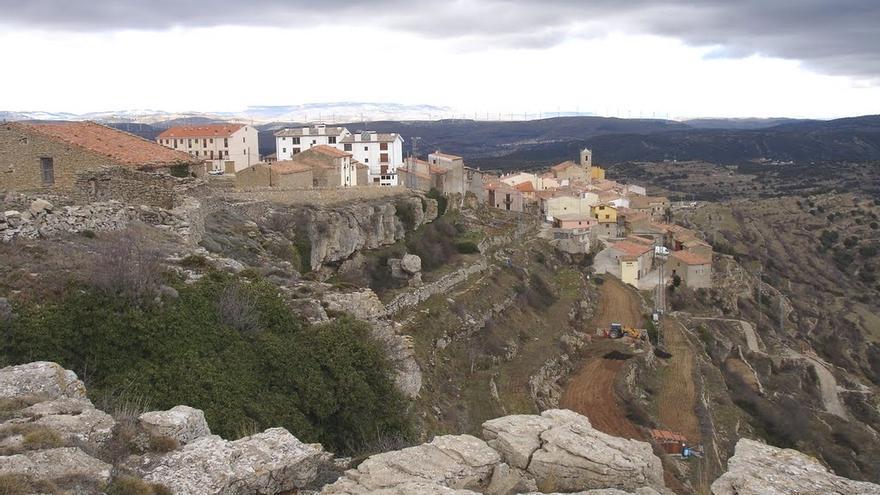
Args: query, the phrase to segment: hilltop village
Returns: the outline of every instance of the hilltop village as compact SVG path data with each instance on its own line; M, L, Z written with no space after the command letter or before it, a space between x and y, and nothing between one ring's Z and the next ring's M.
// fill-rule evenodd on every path
M671 223L672 206L666 197L647 196L645 186L619 183L606 177L606 170L594 164L591 150L583 149L577 162L569 160L553 166L543 173L521 172L495 176L467 166L462 157L439 151L427 154L426 160L416 156L403 157L403 139L398 133L356 132L322 124L298 128L285 128L275 132L276 153L259 159L257 129L245 124L213 124L169 127L156 138L157 146L135 136L95 123L3 124L0 188L12 190L82 191L84 180L82 174L112 167L163 173L177 176L222 177L244 194L262 192L295 196L303 192L333 194L357 198L364 188L404 188L426 192L434 191L465 204L479 204L519 214L539 216L546 225L540 234L551 237L558 248L571 253L596 253L598 273L608 273L643 291L671 283L696 288L712 287L712 249L695 231ZM16 212L7 212L7 225L16 224Z

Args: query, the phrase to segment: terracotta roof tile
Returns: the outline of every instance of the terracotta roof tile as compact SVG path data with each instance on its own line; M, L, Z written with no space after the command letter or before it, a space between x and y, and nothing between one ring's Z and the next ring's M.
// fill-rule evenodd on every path
M23 129L32 131L54 140L78 147L109 158L118 163L139 168L155 168L176 165L201 163L201 160L194 158L186 153L167 148L149 140L106 126L92 122L58 122L54 123L30 124L16 124Z
M332 146L326 145L318 145L310 148L310 150L329 156L337 158L351 157L352 154L338 149Z
M275 163L270 166L272 170L281 175L286 175L304 172L312 170L313 168L310 164L306 163L297 162L290 160L287 160L281 161Z
M637 257L646 254L652 250L652 246L625 240L613 244L612 247L616 250L621 251L626 256L630 256Z
M685 264L690 265L700 265L711 264L711 259L691 251L685 250L681 250L679 251L674 251L670 256L676 259Z
M222 124L210 124L191 126L177 126L169 128L158 135L156 139L181 138L227 138L242 128L245 124L231 124L226 123Z
M439 157L444 159L451 160L463 160L463 158L459 156L443 153L439 151L435 151L435 152L430 154L430 155Z
M524 192L535 192L535 188L531 182L523 182L521 183L516 185L515 188L517 191Z
M570 160L568 160L553 166L551 168L552 171L560 172L566 170L571 167L576 165L575 163Z

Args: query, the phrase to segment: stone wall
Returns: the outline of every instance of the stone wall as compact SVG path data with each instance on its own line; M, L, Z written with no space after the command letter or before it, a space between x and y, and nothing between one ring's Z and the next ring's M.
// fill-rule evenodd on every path
M485 259L481 259L478 263L464 267L446 275L434 282L426 284L417 288L410 288L405 292L397 296L385 306L390 313L396 313L406 308L414 306L422 302L435 295L445 293L457 285L465 281L471 276L482 272L488 268L488 264Z
M203 196L207 194L207 183L201 180L188 178L179 178L158 173L136 171L119 167L114 167L77 173L70 196L77 202L83 204L111 201L169 209L182 204L186 196Z
M84 205L55 206L44 199L33 198L28 208L22 210L7 210L0 213L0 241L9 242L19 238L53 237L72 233L117 231L124 229L134 220L168 229L178 234L188 243L195 244L200 240L204 230L204 219L198 224L202 209L199 201L191 198L191 203L171 210L144 205L136 206L126 205L117 201L100 202Z
M295 189L261 188L251 188L235 191L223 192L224 196L231 200L246 200L269 201L282 204L297 204L330 205L353 201L378 199L413 195L408 189L398 186L394 187L376 186L358 186L345 188L317 188Z
M109 158L73 146L65 145L47 138L37 133L27 132L20 127L10 124L0 124L0 163L0 190L37 191L70 191L74 186L78 173L94 169L99 166L112 166L118 165ZM41 157L53 158L54 184L44 184L42 174Z

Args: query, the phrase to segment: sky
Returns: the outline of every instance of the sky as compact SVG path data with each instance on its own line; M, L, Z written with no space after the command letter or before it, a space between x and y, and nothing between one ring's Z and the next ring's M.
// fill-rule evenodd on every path
M829 118L880 113L880 3L876 0L629 0L453 0L321 0L252 0L245 2L193 0L0 0L0 63L8 77L0 77L0 110L86 112L144 108L172 111L239 111L251 105L280 105L348 101L447 106L455 116L540 115L577 111L609 116L680 118L711 117L772 117Z

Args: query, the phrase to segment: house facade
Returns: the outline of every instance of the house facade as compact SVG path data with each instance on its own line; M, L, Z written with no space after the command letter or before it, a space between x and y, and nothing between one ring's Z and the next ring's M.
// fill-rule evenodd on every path
M668 199L664 197L635 195L630 196L630 209L648 214L653 220L658 221L663 219L667 211L671 205Z
M464 161L462 157L436 151L428 155L428 162L432 167L436 167L437 169L446 171L445 186L445 194L464 194L466 190L465 184Z
M260 162L258 132L255 127L244 124L207 124L192 126L177 126L169 128L158 135L156 139L157 143L168 148L189 153L193 158L205 161L208 165L210 170L232 174Z
M352 154L354 160L369 167L369 180L372 185L393 186L398 185L397 169L404 165L403 150L403 138L397 133L379 133L371 131L353 133L342 140L342 150Z
M674 251L669 257L666 268L670 278L678 275L681 279L682 284L690 288L708 288L712 287L712 261L711 256L707 256L691 251Z
M643 277L649 273L652 267L653 253L653 245L650 241L646 242L635 239L627 238L627 239L613 244L612 247L614 255L620 264L621 280L626 283L635 287L639 287L639 282Z
M276 160L281 161L289 160L295 155L316 146L327 145L342 149L341 145L342 139L351 135L347 128L341 127L329 127L322 124L299 128L286 128L274 133L276 144Z
M0 124L0 189L15 190L47 190L66 191L72 189L79 173L98 170L109 167L121 167L133 170L167 172L182 170L186 173L195 172L202 162L185 153L168 149L146 139L106 126L91 122L59 122L38 124L12 123Z
M522 193L511 187L500 182L494 182L483 186L487 194L487 200L490 207L508 211L519 212L523 212L523 198Z

